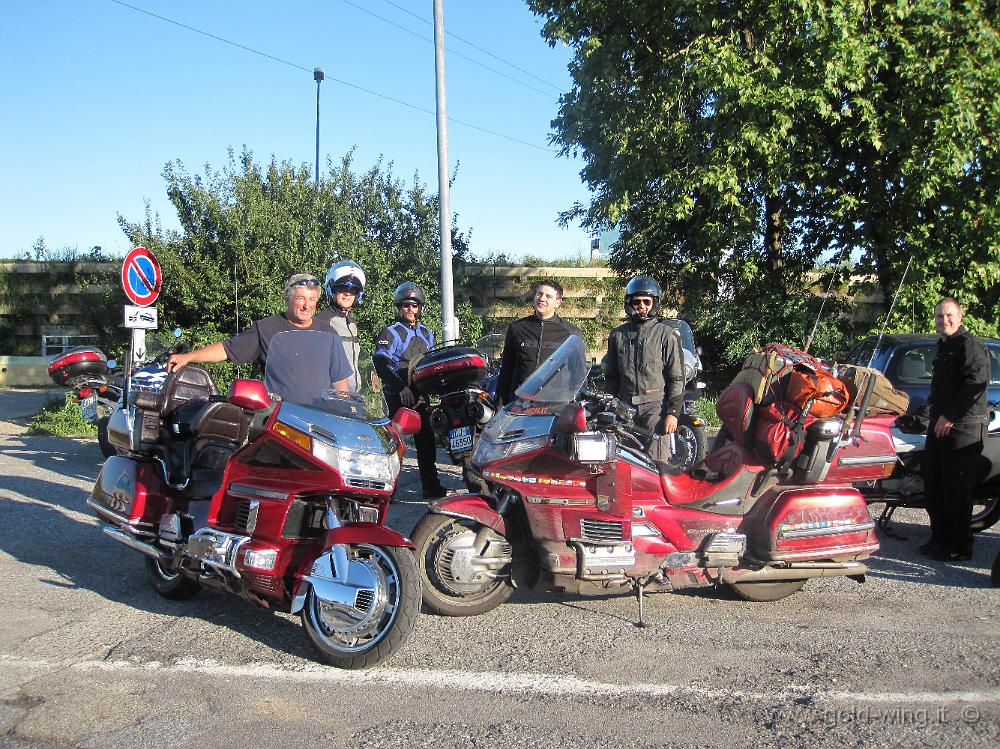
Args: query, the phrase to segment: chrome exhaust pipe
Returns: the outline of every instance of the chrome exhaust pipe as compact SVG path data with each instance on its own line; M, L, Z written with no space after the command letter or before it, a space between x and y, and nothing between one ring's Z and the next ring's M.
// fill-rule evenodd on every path
M727 583L764 582L810 578L844 576L859 576L867 574L867 566L859 562L844 562L840 563L807 563L800 566L793 566L780 568L768 567L759 570L722 568L721 581Z
M152 545L139 540L118 529L111 526L104 526L102 529L104 533L113 539L131 548L157 560L163 562L169 561L169 556L159 549Z

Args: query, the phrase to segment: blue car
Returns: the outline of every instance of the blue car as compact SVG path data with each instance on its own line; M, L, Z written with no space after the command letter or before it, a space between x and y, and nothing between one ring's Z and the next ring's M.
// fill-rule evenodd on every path
M884 334L879 342L877 336L870 336L859 343L851 352L844 363L850 365L869 366L883 372L888 378L894 387L910 395L910 412L927 402L930 390L930 385L933 372L932 366L939 337L935 334ZM1000 404L1000 340L993 338L978 338L986 346L992 369L988 390L988 401L995 405ZM879 348L875 351L876 341Z

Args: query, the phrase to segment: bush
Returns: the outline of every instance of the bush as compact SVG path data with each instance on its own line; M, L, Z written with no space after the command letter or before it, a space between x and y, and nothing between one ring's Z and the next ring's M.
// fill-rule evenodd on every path
M703 396L697 400L696 405L698 412L707 427L721 427L721 423L716 412L717 397Z
M72 392L66 392L65 401L61 404L57 401L49 401L38 414L31 418L29 434L48 434L65 437L82 437L97 438L97 426L84 421L80 407Z

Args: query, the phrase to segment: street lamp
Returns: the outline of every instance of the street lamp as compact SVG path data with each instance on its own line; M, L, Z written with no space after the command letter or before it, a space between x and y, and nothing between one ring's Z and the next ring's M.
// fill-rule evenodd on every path
M316 118L315 173L316 185L318 190L319 184L319 150L320 128L320 85L324 78L324 73L322 69L318 67L314 69L313 73L317 88L316 95Z

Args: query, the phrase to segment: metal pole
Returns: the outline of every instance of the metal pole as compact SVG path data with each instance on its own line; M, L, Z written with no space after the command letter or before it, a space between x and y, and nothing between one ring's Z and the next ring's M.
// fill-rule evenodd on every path
M315 148L315 178L317 189L318 189L320 177L319 166L320 128L320 85L324 78L324 71L320 68L315 68L313 72L316 83L316 125Z
M451 220L447 143L447 124L444 45L443 0L433 0L435 55L436 89L436 112L438 159L439 197L439 223L441 263L441 291L443 343L458 342L458 321L454 314L451 238L450 234Z

